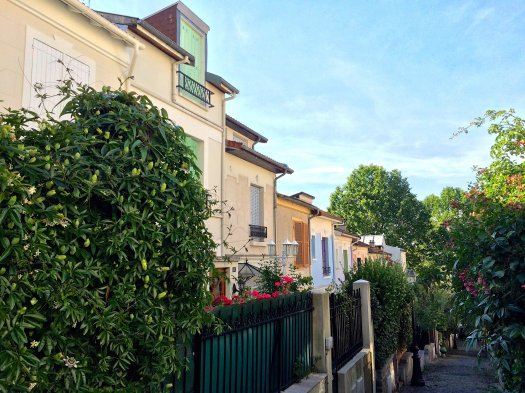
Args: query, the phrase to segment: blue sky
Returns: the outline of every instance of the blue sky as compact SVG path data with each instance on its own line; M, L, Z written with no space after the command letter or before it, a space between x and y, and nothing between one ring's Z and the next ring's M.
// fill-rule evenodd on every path
M329 196L336 186L344 184L349 174L361 164L379 164L389 170L398 169L408 180L414 193L421 199L449 185L466 188L473 179L472 167L486 165L489 161L490 138L481 130L450 140L455 130L490 109L514 108L525 117L525 1L321 1L185 0L185 4L210 26L208 37L208 70L220 75L239 89L241 94L228 104L228 113L267 137L269 143L256 145L259 151L289 165L296 172L278 180L278 191L288 194L304 191L316 197L314 203L323 209L329 205ZM144 17L170 4L172 0L90 0L93 9Z

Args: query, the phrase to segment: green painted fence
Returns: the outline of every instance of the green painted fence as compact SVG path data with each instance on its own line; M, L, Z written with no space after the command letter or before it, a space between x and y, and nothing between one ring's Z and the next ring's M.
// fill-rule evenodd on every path
M223 323L223 331L219 334L211 327L195 338L192 351L186 349L186 355L192 366L181 378L175 381L174 392L191 393L268 393L279 392L287 388L311 369L312 365L312 293L297 293L270 299L254 301L245 304L219 308L213 312Z

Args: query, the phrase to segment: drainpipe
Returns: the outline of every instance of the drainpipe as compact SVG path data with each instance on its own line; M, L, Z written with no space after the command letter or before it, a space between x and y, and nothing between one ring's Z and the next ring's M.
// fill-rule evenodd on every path
M226 143L226 133L227 135L226 126L226 102L230 101L236 98L237 94L234 92L228 97L223 97L222 112L222 130L223 128L222 137L222 143L221 150L222 148L221 157L221 187L220 194L221 210L222 208L222 204L224 201L224 192L226 171L225 166L225 159L226 149L225 151ZM221 226L220 233L221 241L220 250L221 256L224 256L224 243L223 245L224 237L224 215L225 214L221 213Z
M133 50L133 54L126 74L125 85L126 91L130 90L130 83L136 62L136 60L138 56L138 51L143 48L139 43L136 43Z
M185 55L184 59L172 63L172 96L171 98L172 102L176 102L176 84L178 79L177 78L177 67L181 64L190 64L189 57Z

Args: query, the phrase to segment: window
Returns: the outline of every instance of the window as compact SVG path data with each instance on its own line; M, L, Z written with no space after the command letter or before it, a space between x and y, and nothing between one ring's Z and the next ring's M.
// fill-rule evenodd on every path
M195 161L197 165L202 172L203 165L203 161L202 142L191 137L187 135L186 135L185 139L185 143L191 150L195 157Z
M250 193L251 203L251 215L250 236L256 241L263 241L264 237L262 236L263 222L263 188L259 187L260 186L251 185Z
M315 245L316 237L312 235L311 238L310 244L311 250L311 256L312 260L315 260L316 258L316 252Z
M329 257L328 252L328 238L326 237L322 237L322 264L323 276L330 276L331 272L331 270L328 258Z
M63 97L57 97L58 90L56 86L63 80L71 79L80 84L88 84L90 79L90 66L52 47L37 39L33 39L32 47L31 92L30 96L29 107L34 110L41 113L45 110L39 107L42 98L34 97L38 94L47 96L45 104L47 110L53 110L54 113L59 114L65 105L65 101L54 108ZM35 86L38 91L35 91Z
M179 43L181 47L193 55L195 59L195 65L180 64L179 85L181 94L191 99L211 106L211 92L205 86L205 38L204 34L197 30L186 20L181 17L180 24L180 30Z
M344 249L343 252L343 260L344 272L348 272L349 270L349 263L348 254L348 250Z
M301 266L308 266L309 262L308 258L309 254L308 246L308 225L303 222L293 221L293 231L294 239L298 244L298 252L296 256L295 261L296 265Z

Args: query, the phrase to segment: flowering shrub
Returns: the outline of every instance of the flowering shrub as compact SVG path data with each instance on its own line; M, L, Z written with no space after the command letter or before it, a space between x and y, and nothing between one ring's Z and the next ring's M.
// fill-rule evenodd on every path
M525 296L525 217L522 210L525 205L525 160L525 122L511 111L488 111L484 117L475 120L472 125L478 127L490 121L489 130L496 138L491 150L493 161L489 167L478 170L476 182L466 194L465 201L455 207L463 212L450 225L452 251L455 257L456 287L459 292L459 304L466 308L467 314L474 316L474 329L469 338L470 343L476 340L487 343L484 348L491 354L507 391L512 392L525 392Z
M212 311L218 306L229 306L233 304L243 304L255 300L261 300L275 298L281 295L286 295L292 292L297 292L294 285L295 281L291 276L284 276L274 283L276 289L271 293L266 293L255 290L246 290L240 295L234 295L231 299L223 295L221 295L215 298L212 303L213 308L208 307L206 311Z
M147 97L108 88L99 91L86 87L73 92L66 83L62 91L71 98L64 108L65 119L40 118L34 113L23 110L12 110L0 115L0 391L32 391L140 392L158 389L168 374L182 370L185 361L178 352L174 341L189 337L212 317L202 309L209 302L208 279L213 263L215 245L204 223L211 213L209 196L194 173L198 173L182 129L171 122L166 112L153 106Z
M277 290L278 291L285 294L288 293L311 290L313 283L311 276L303 276L295 270L295 268L292 264L288 268L289 274L284 274L280 261L276 257L275 259L267 260L262 262L260 268L260 274L257 278L257 289L262 292L270 294Z

